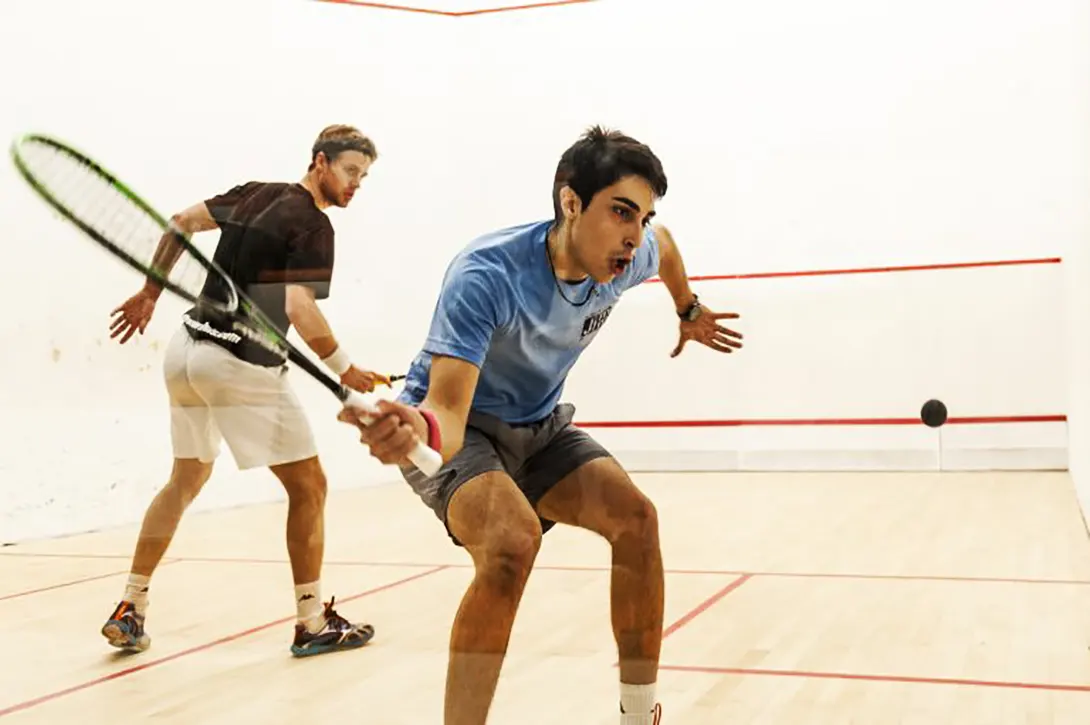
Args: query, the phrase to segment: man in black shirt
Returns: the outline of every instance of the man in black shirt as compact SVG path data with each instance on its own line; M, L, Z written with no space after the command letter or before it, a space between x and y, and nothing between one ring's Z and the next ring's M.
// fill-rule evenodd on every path
M241 470L267 466L284 485L288 498L287 544L295 586L297 617L292 653L301 656L361 646L373 638L373 626L350 623L321 601L320 578L324 540L323 514L327 485L309 422L289 382L286 362L236 333L202 305L187 310L165 353L164 377L170 401L174 463L170 479L146 512L124 595L101 631L112 646L145 650L151 642L144 629L149 580L169 545L182 515L209 478L223 439ZM249 181L199 203L172 217L173 224L190 234L219 228L221 234L213 259L282 331L293 325L302 338L345 385L365 393L390 380L354 366L332 333L315 301L329 296L334 262L334 232L324 208L347 206L378 155L371 140L351 126L335 125L322 130L312 148L312 163L300 183ZM112 336L124 345L135 332L144 333L162 289L151 282L113 311ZM215 299L220 293L211 277L201 294Z

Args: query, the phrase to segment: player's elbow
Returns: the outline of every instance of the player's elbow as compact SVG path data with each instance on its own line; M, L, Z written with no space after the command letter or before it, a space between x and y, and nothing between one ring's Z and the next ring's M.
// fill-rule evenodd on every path
M439 451L444 463L448 463L464 448L465 437L464 433L465 427L451 426L450 431L451 435L443 440Z
M218 226L206 205L202 201L172 215L170 221L173 227L185 234L192 234L213 229Z

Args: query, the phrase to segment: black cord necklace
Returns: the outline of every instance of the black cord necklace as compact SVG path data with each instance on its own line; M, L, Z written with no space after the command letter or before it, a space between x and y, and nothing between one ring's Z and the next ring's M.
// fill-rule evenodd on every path
M550 235L552 227L546 234L546 252L554 282L561 297L572 306L577 307L581 307L589 302L592 296L597 293L597 283L592 284L588 290L585 299L580 302L574 301L568 298L557 275L551 252L550 243Z

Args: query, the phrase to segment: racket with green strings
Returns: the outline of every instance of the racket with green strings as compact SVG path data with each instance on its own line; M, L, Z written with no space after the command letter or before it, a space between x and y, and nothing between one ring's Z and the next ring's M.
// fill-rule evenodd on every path
M335 395L345 405L373 415L377 410L364 396L342 384L294 346L217 264L200 251L185 234L123 182L90 157L61 140L44 134L29 133L16 138L9 151L15 166L26 182L61 216L110 253L163 288L195 305L209 308L231 322L233 331L296 365ZM408 458L424 473L431 476L442 466L441 454L419 441ZM219 295L201 294L210 276ZM404 379L403 374L390 379Z

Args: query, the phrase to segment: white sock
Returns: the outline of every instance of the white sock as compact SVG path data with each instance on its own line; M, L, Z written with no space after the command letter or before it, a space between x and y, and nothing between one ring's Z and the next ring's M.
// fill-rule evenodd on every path
M324 607L321 600L320 591L320 582L316 581L311 583L295 585L295 593L297 612L297 619L307 627L310 632L318 632L324 624Z
M124 601L132 602L137 613L142 616L145 614L148 602L148 592L150 581L150 577L130 573L127 581L123 597Z
M652 725L654 715L653 711L656 703L655 684L637 685L622 682L620 686L620 693L621 707L624 714L621 719L622 725Z

